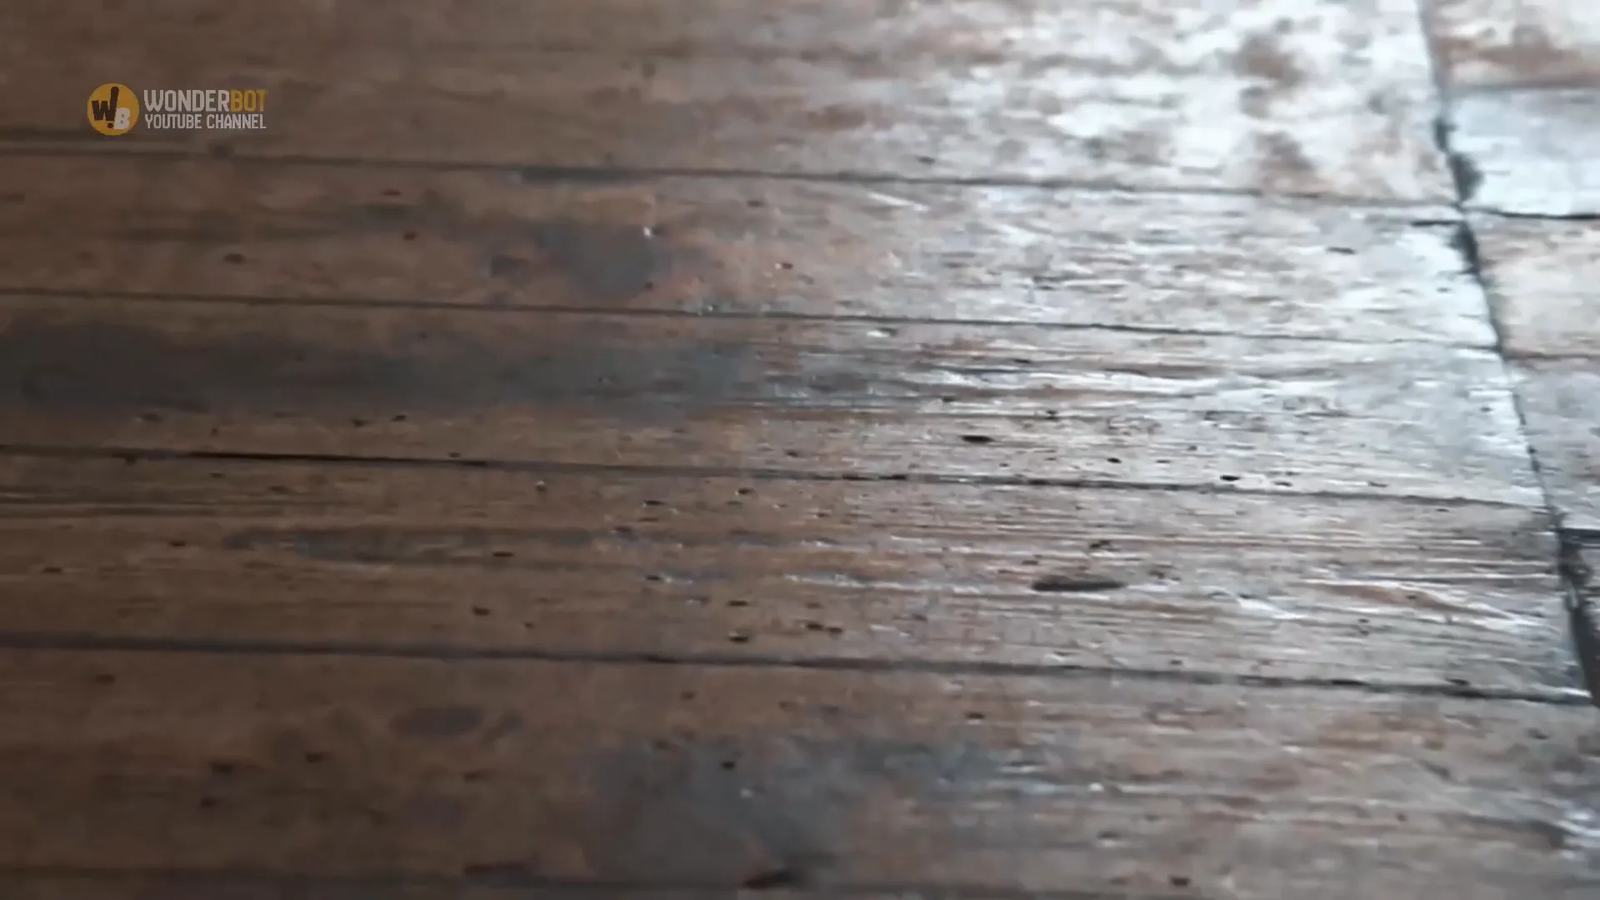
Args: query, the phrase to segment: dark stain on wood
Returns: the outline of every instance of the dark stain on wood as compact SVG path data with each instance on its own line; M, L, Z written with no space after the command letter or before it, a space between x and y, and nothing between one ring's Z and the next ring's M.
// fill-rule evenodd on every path
M388 415L426 408L457 413L531 403L590 408L603 399L605 409L640 415L682 411L727 397L741 385L764 383L747 372L753 355L747 346L666 340L651 344L628 343L600 333L576 343L550 342L531 348L512 341L479 340L448 327L430 331L424 318L410 334L389 334L370 343L383 350L361 348L358 334L339 344L302 342L290 337L242 332L177 339L162 330L124 322L68 323L20 317L0 334L0 409L47 409L53 413L222 412L233 410L270 413L349 411Z
M336 528L253 528L230 532L221 537L221 547L236 551L275 551L291 553L303 559L327 562L423 566L492 566L498 568L586 568L578 559L527 559L528 552L638 547L656 543L669 551L696 548L745 549L792 546L794 538L752 532L695 534L679 529L656 531L626 524L604 529L498 529L467 526L432 529L427 528L359 526Z
M585 219L561 214L519 219L504 212L476 212L427 188L414 198L393 197L358 203L321 201L296 211L254 210L249 218L216 210L168 210L155 214L127 214L112 220L105 233L122 240L223 246L239 242L315 242L361 235L395 238L395 253L405 253L404 243L430 237L482 253L485 276L512 288L529 285L547 270L557 272L574 288L573 297L611 307L647 292L681 272L706 277L716 265L706 255L685 241L671 239L671 227L650 222ZM243 254L231 251L225 258L238 264L250 261Z
M1129 587L1126 583L1112 578L1087 575L1074 575L1057 573L1044 575L1033 581L1031 587L1034 591L1044 593L1081 593L1113 591Z
M424 827L446 831L458 828L468 817L469 806L467 800L432 790L418 789L409 793L400 803L400 815Z
M1304 149L1294 137L1282 132L1272 132L1260 138L1261 164L1264 175L1270 179L1281 182L1314 177L1316 166L1307 156Z
M1540 88L1593 87L1600 84L1600 59L1587 51L1584 35L1553 37L1547 25L1531 19L1561 8L1562 4L1529 4L1521 9L1503 9L1491 4L1478 5L1475 9L1496 13L1494 27L1476 15L1452 22L1450 12L1441 13L1434 3L1426 4L1431 43L1451 87ZM1458 4L1468 10L1474 9L1473 4ZM1559 15L1549 18L1559 21Z
M436 739L458 738L473 733L483 724L486 715L481 708L463 705L420 707L400 714L391 721L392 732L404 737Z
M525 723L521 716L513 712L506 712L485 733L483 737L484 743L491 744L516 734L524 727Z
M342 210L334 208L318 210L306 218L311 228L325 232L375 229L412 238L428 233L456 242L487 248L485 268L489 277L516 285L526 281L541 268L553 267L562 272L581 295L611 305L648 291L677 270L703 267L707 260L689 248L668 242L666 228L648 223L589 220L562 216L520 220L504 214L477 215L429 190L413 201L395 200L361 204Z
M1569 842L1568 832L1558 824L1550 822L1535 820L1531 820L1525 823L1526 832L1535 845L1541 845L1552 851L1562 851L1568 848Z
M659 873L663 879L768 889L809 884L824 876L831 861L850 852L854 823L883 797L887 785L902 802L989 789L1006 774L1006 762L991 748L958 739L939 744L863 736L847 738L792 738L754 743L695 738L599 753L588 781L595 797L582 828L596 874L602 878L641 870Z
M1293 90L1305 81L1305 75L1292 55L1283 51L1275 35L1264 33L1256 33L1245 39L1234 59L1234 67L1239 74L1266 82L1273 92L1287 92Z
M589 295L606 302L620 301L653 288L657 279L668 277L674 265L673 256L664 245L660 234L653 227L556 219L532 224L530 230L535 247L564 271L573 282Z
M528 862L511 860L471 864L462 868L462 874L466 880L474 884L489 887L513 887L524 886L527 881L538 879L538 867Z
M433 530L359 527L308 529L249 529L227 534L221 542L227 549L243 551L267 549L284 550L309 560L369 563L435 565L463 562L490 564L496 547L534 543L555 548L577 549L598 544L631 542L632 533L626 533L565 529L485 529L466 526Z
M807 879L802 871L788 866L764 869L749 876L742 882L741 887L747 890L758 891L802 887L806 884Z
M1483 173L1476 163L1465 154L1451 151L1447 154L1446 159L1453 180L1463 203L1472 201L1481 189L1484 179Z

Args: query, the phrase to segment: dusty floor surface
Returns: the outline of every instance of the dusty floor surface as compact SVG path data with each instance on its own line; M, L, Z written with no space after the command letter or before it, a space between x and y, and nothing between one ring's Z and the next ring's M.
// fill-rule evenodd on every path
M5 0L0 27L0 894L13 900L503 900L564 897L1155 900L1575 900L1600 896L1600 717L1589 701L1586 552L1600 544L1600 10L1592 0L766 0ZM222 91L244 129L174 129L169 106L186 90Z

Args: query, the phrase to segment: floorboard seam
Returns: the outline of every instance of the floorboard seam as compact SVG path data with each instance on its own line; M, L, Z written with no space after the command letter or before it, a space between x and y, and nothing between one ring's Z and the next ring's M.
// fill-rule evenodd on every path
M1523 220L1557 222L1591 222L1600 221L1600 213L1572 213L1562 214L1509 211L1493 207L1479 207L1469 203L1464 205L1464 210L1472 215L1509 220Z
M564 650L530 647L359 641L329 641L223 638L183 638L76 633L0 632L0 650L66 653L101 653L335 657L464 662L524 661L589 665L636 665L738 669L778 669L894 675L903 674L980 677L1027 677L1066 680L1120 680L1206 686L1223 685L1266 690L1316 689L1368 695L1426 697L1460 700L1508 701L1557 706L1590 706L1586 692L1553 687L1544 691L1481 686L1454 679L1435 682L1371 682L1348 678L1288 677L1206 671L1177 668L1119 668L1106 666L908 658L799 656L622 650Z
M802 869L779 885L755 884L759 874L742 883L735 881L685 879L586 879L540 875L530 867L498 864L467 867L460 876L414 873L314 874L238 868L176 868L0 867L0 887L10 880L103 883L118 881L141 881L196 888L269 887L299 896L327 889L383 893L411 888L507 890L513 897L614 896L619 892L635 895L744 897L748 891L777 890L784 896L873 897L913 897L933 900L1149 900L1198 900L1194 892L1113 891L1023 888L975 883L832 881L812 877Z
M473 469L555 475L623 475L654 478L721 478L759 481L891 483L930 485L1043 488L1277 498L1391 502L1395 504L1512 509L1539 509L1511 501L1370 491L1307 491L1196 484L996 475L970 475L929 472L899 473L828 472L752 467L729 467L565 462L457 457L387 457L368 455L189 450L111 446L80 446L0 443L0 457L26 457L64 459L119 460L130 465L140 462L208 462L228 464L334 465L355 467Z
M1435 92L1439 106L1434 128L1434 143L1447 162L1456 193L1456 209L1462 216L1453 245L1461 256L1467 274L1477 283L1484 299L1486 315L1495 336L1494 350L1501 359L1518 421L1518 432L1543 495L1546 515L1557 540L1556 570L1561 582L1569 621L1570 637L1578 671L1593 704L1600 707L1600 616L1586 597L1588 571L1578 554L1578 540L1568 528L1550 490L1539 455L1529 435L1525 404L1515 378L1516 355L1508 350L1506 334L1493 287L1485 274L1484 264L1470 214L1486 213L1511 218L1566 218L1557 216L1514 216L1472 208L1470 202L1482 178L1472 161L1453 147L1452 92L1436 53L1430 48L1429 61L1433 71ZM1426 34L1427 18L1420 3L1418 13Z
M600 309L580 306L521 306L453 303L427 300L346 297L323 298L66 289L42 287L0 287L0 302L38 298L159 303L317 308L451 311L465 314L526 315L546 314L600 318L677 319L820 323L856 323L866 325L1036 329L1050 331L1080 331L1186 337L1318 343L1339 346L1435 346L1494 352L1491 345L1457 341L1405 338L1378 340L1304 334L1282 334L1111 323L1081 323L994 319L973 319L852 314L817 314L780 311L741 312L726 310L619 308Z
M269 156L220 152L215 148L138 147L137 142L123 141L114 147L77 140L66 136L26 138L43 142L59 140L62 144L46 146L5 144L18 139L13 131L0 128L0 158L31 156L86 156L117 159L220 159L254 165L313 166L430 171L511 172L527 184L569 182L600 184L668 179L734 180L739 179L872 186L898 185L940 187L1067 191L1163 197L1190 196L1256 198L1301 201L1328 207L1437 210L1450 207L1447 201L1431 199L1393 199L1310 192L1276 191L1220 187L1140 186L1114 182L1060 178L960 177L912 176L873 172L770 171L738 168L702 169L685 167L555 166L464 160L412 160L282 154Z

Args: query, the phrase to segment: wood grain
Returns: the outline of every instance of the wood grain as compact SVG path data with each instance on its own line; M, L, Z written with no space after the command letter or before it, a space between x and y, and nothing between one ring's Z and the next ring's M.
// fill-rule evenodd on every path
M11 890L7 900L536 900L570 900L575 897L609 900L735 900L749 896L769 900L831 900L840 896L839 888L759 887L759 893L740 888L685 888L603 885L554 881L519 881L510 886L475 883L461 879L325 878L274 878L193 873L154 875L113 875L98 873L29 874L0 878L0 886ZM881 889L850 886L848 896L852 900L922 900L1082 900L1087 895L1077 890L1043 891L973 887L930 889L925 885L900 885ZM1122 900L1171 900L1187 896L1176 888L1163 893L1131 894L1125 891L1097 895Z
M5 81L30 88L11 97L4 145L92 151L199 150L215 144L238 157L448 161L509 165L657 167L875 176L1066 180L1145 187L1186 187L1303 192L1434 202L1451 199L1444 165L1428 138L1434 98L1418 16L1409 0L1255 0L1219 9L1195 1L1172 7L1114 0L1060 6L1050 0L963 0L934 4L800 0L756 6L724 0L684 17L676 5L619 0L527 4L496 0L441 0L400 5L331 0L216 3L185 0L146 10L85 0L8 3L0 15ZM85 98L104 76L61 77L61 72L114 73L133 89L235 86L269 90L268 128L259 132L134 133L113 139L93 134L84 120ZM31 45L58 48L51 55L24 52Z
M1600 89L1570 88L1557 90L1473 92L1457 98L1452 102L1450 147L1459 156L1468 208L1520 215L1570 217L1600 214L1600 158L1592 150L1600 141Z
M1563 544L1563 574L1569 588L1574 649L1581 661L1587 688L1592 697L1600 697L1600 578L1595 577L1600 562L1600 532L1567 529Z
M676 888L579 884L554 880L538 883L524 880L511 885L474 883L466 879L316 878L210 873L123 874L100 872L0 873L0 884L9 900L526 900L569 900L575 896L605 900L730 900L741 896L742 888ZM1017 891L962 888L933 894L943 900L1018 900ZM764 889L756 896L764 900L814 900L839 896L832 891L786 888ZM851 900L906 900L904 891L851 890ZM1049 894L1028 893L1029 900L1057 900Z
M1576 684L1548 524L1536 511L1516 508L1156 491L681 477L670 474L556 473L222 461L79 459L9 456L0 462L0 634L71 643L87 636L159 647L214 640L229 646L362 646L373 652L518 653L606 659L639 657L837 660L868 667L909 663L1057 668L1091 667L1443 687L1570 697Z
M1459 216L1446 206L1393 209L1334 206L1302 200L998 187L846 184L743 178L622 178L596 183L501 172L250 165L227 161L13 157L0 171L0 290L78 291L451 304L1035 322L1379 341L1410 339L1490 346L1494 341L1479 291L1458 251Z
M1529 440L1540 465L1541 476L1552 502L1571 528L1600 529L1600 366L1592 359L1532 360L1518 364L1517 380Z
M821 900L839 897L837 888L762 887L757 894L738 887L703 887L697 888L578 883L553 879L540 881L487 878L486 883L462 878L277 878L260 875L194 872L149 874L126 874L102 872L19 872L0 873L0 884L9 900L539 900L571 900L574 896L604 900L733 900L751 895L766 900ZM966 886L930 893L922 886L911 885L912 895L897 889L850 888L850 900L904 900L929 896L950 900L1080 900L1082 892L1019 891Z
M1445 82L1454 89L1489 88L1525 88L1600 85L1600 9L1587 0L1422 0L1428 13L1428 28Z
M1600 361L1600 222L1509 219L1485 215L1471 218L1482 270L1492 295L1496 316L1504 335L1504 349L1509 355L1521 357L1586 357Z
M15 802L0 808L0 865L253 871L337 876L388 873L505 881L555 879L729 888L782 871L819 889L903 885L1115 892L1132 897L1414 897L1593 896L1600 853L1593 828L1600 796L1600 732L1592 710L1558 706L1125 681L967 677L652 666L589 667L550 663L19 652L0 659L0 785ZM72 828L42 823L25 809L72 813Z
M0 397L5 443L263 453L770 469L799 473L1123 481L1287 491L1369 492L1538 504L1538 496L1501 364L1492 352L1430 344L1358 344L1009 326L850 323L680 316L658 317L422 309L257 306L250 304L10 297L0 304Z
M1504 337L1504 349L1516 362L1518 391L1528 437L1540 465L1541 477L1555 506L1572 528L1600 529L1600 375L1600 252L1600 223L1585 221L1520 220L1493 216L1473 216L1472 223L1482 269Z
M8 900L694 900L737 897L993 900L1587 900L1600 894L1600 744L1590 552L1596 373L1583 327L1585 237L1492 219L1479 242L1454 208L1453 174L1482 209L1575 217L1595 211L1594 102L1565 52L1588 39L1547 3L1514 19L1538 23L1548 59L1493 84L1518 52L1444 26L1484 18L1482 0L1419 11L1412 0L1252 0L1155 4L1118 0L414 0L12 1L0 5L0 640L0 896ZM85 94L112 77L139 89L266 88L266 131L96 136L83 122ZM1425 21L1455 100L1438 129ZM1503 316L1509 372L1477 279L1481 268ZM1540 466L1531 465L1512 390L1519 385Z

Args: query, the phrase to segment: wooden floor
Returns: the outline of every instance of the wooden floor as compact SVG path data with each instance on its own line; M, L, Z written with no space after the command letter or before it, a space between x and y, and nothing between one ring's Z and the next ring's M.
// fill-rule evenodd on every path
M469 900L733 897L1007 900L1591 900L1600 895L1600 727L1585 545L1600 546L1600 14L1591 0L810 0L5 0L0 23L0 899L24 900ZM261 131L164 131L148 102L131 133L100 135L85 121L89 92L110 81L134 90L266 90Z

